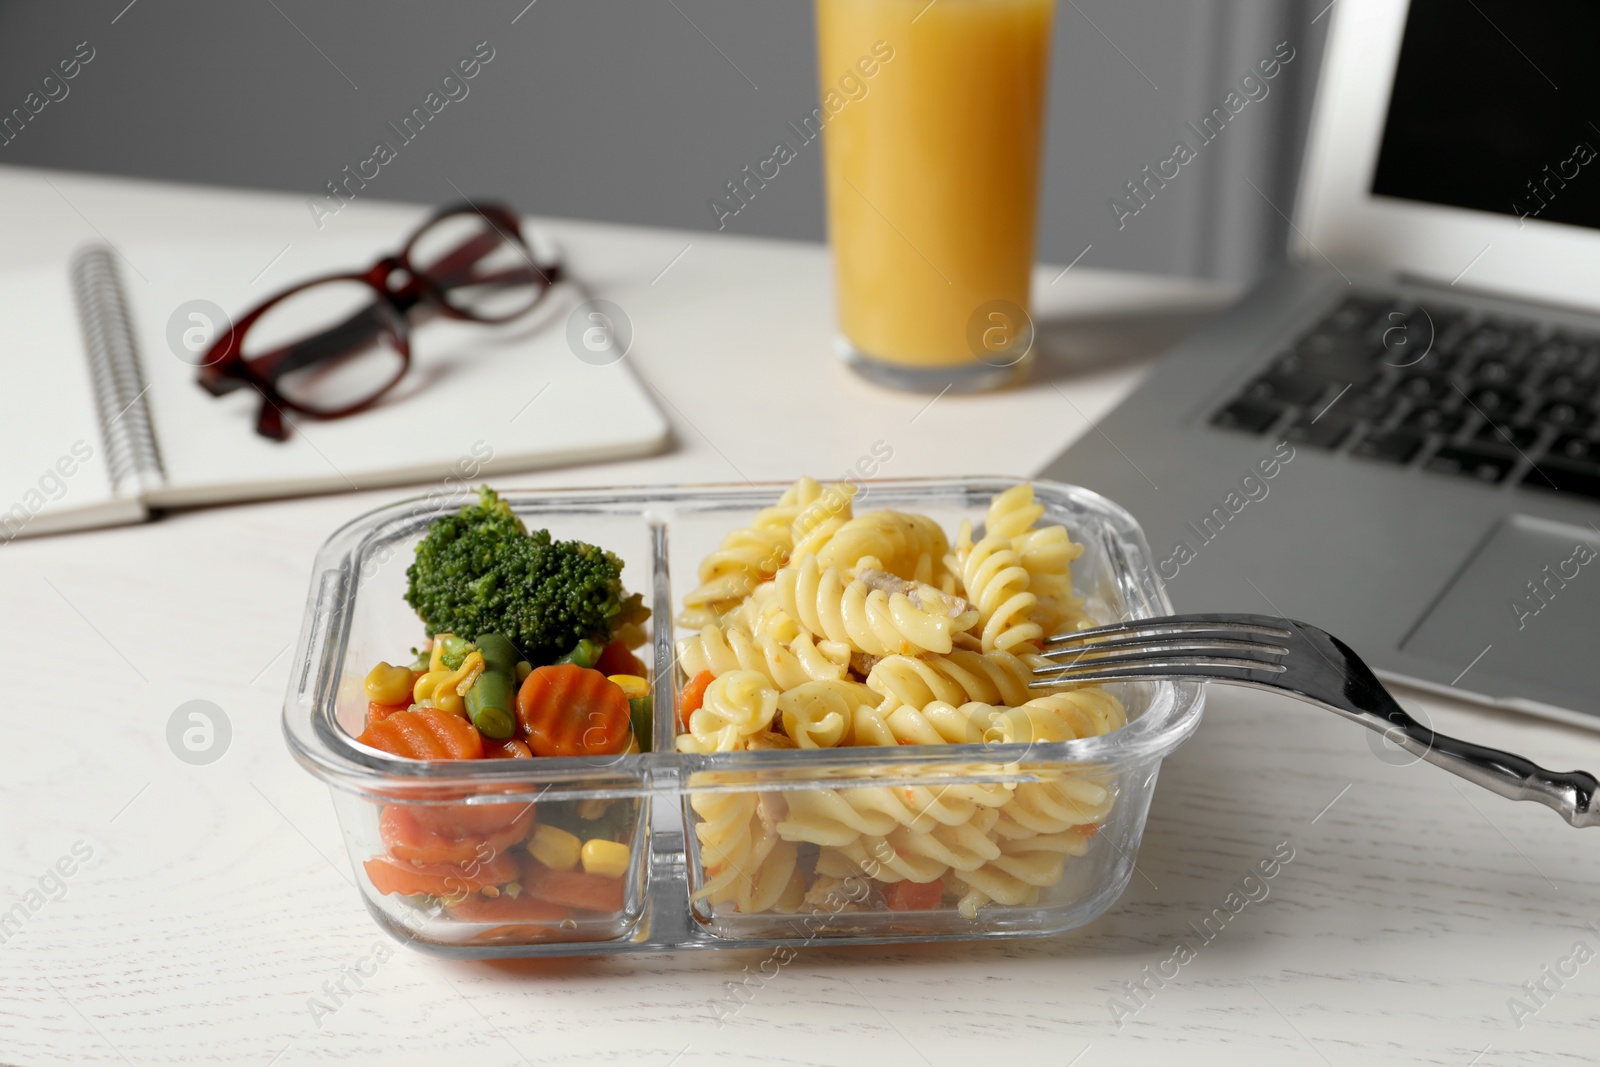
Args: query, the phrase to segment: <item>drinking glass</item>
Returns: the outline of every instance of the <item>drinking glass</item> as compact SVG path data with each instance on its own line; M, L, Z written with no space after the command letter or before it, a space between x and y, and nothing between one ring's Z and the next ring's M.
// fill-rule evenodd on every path
M868 378L889 387L928 391L984 389L1018 377L1032 360L1034 332L1028 309L1054 0L817 0L821 100L812 122L823 130L829 230L834 259L840 357Z

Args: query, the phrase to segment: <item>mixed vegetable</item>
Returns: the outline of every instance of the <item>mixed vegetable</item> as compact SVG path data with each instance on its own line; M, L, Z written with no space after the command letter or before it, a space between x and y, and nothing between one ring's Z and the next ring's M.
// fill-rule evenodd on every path
M359 742L398 757L421 760L504 759L619 755L649 749L652 710L647 668L632 652L644 642L649 610L621 585L622 561L606 550L577 541L555 541L547 530L529 531L496 492L484 486L477 503L432 523L407 572L407 600L422 619L429 639L405 666L379 662L364 679L367 711ZM482 804L388 804L380 811L379 830L386 852L365 862L366 875L378 893L402 895L464 921L543 925L564 923L582 912L620 912L639 808L633 800Z
M638 809L633 800L584 800L573 803L535 804L528 802L498 804L386 805L380 814L379 831L386 850L363 864L366 876L378 894L405 896L414 904L461 921L548 927L569 926L585 915L620 913L625 903L625 877L632 863L631 845Z

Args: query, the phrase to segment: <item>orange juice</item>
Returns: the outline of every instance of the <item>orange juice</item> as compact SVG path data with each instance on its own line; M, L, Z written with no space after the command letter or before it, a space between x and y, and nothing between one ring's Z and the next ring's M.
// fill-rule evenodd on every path
M825 169L842 353L871 377L909 386L982 377L1013 358L995 344L1021 328L1029 302L1044 107L1054 0L817 0Z

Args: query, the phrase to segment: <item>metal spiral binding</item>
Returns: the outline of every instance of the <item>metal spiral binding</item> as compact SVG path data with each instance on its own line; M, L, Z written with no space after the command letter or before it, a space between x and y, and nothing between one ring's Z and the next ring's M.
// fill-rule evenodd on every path
M85 249L74 258L71 269L72 284L85 341L106 463L117 494L137 494L163 481L163 469L145 398L147 389L127 305L111 250L102 245Z

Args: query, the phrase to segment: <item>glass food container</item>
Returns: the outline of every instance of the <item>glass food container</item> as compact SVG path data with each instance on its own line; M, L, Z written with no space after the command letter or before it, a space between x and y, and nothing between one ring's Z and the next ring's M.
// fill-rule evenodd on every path
M1128 725L1105 735L1049 744L975 738L975 743L689 754L677 752L675 700L685 681L674 660L674 583L692 588L699 559L784 492L782 484L501 492L526 525L603 546L625 559L624 582L653 609L651 640L638 654L652 664L653 742L648 751L616 756L419 762L398 759L356 743L367 704L362 682L370 667L421 643L424 627L403 601L406 569L430 522L464 503L438 495L397 503L361 517L334 533L316 559L284 712L285 738L298 761L329 785L358 885L375 920L395 937L424 951L464 958L581 955L713 947L761 947L1048 936L1085 925L1113 905L1131 876L1161 761L1197 729L1203 706L1202 688L1192 683L1124 683L1108 686L1127 709ZM1085 550L1073 565L1074 588L1097 622L1170 614L1142 534L1130 514L1094 492L1050 482L1034 482L1044 521L1063 523ZM627 850L610 893L560 905L495 892L492 886L533 865L538 826L580 831L596 826ZM989 502L1015 478L871 480L860 484L855 506L925 512L953 532L964 517L979 525ZM964 884L983 889L958 903L907 911L892 885L918 879L929 864L954 865ZM1025 829L986 847L981 840L998 819ZM396 825L409 826L409 850L391 848Z

